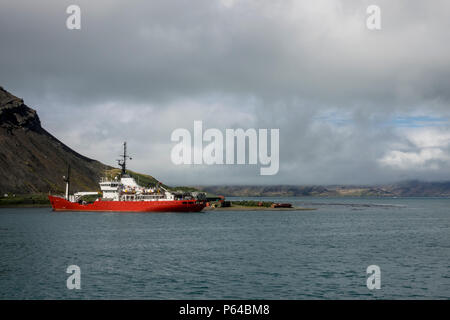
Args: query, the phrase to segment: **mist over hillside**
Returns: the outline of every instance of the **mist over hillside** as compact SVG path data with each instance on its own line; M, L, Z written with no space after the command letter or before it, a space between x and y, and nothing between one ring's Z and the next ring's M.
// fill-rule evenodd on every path
M98 181L100 177L114 169L96 160L88 158L71 149L48 132L42 126L36 111L25 104L23 100L13 95L0 86L0 194L9 193L16 193L20 194L33 193L62 192L64 188L62 176L66 174L68 165L71 165L71 187L73 192L85 190L98 190ZM231 185L201 186L197 189L213 194L219 194L227 196L369 196L390 197L394 196L405 197L450 197L450 182L423 182L415 180L392 184L377 186L352 186L340 185L326 186L314 185L310 186L284 185L259 186L255 185ZM156 183L156 179L150 176L132 172L144 183Z

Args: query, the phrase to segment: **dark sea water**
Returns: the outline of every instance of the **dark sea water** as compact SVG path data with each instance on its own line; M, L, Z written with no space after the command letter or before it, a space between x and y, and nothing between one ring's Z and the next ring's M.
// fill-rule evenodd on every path
M56 213L47 208L31 209L0 209L0 299L91 299L95 298L126 299L396 299L450 299L450 199L351 199L287 198L276 199L319 209L315 211L277 211L227 212L211 211L200 213ZM366 285L366 267L377 264L381 270L381 290L369 290ZM66 285L68 265L78 265L81 269L81 290L68 290Z

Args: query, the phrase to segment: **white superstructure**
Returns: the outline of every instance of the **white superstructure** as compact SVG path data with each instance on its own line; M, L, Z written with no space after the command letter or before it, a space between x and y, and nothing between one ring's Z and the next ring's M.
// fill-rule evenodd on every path
M175 196L170 192L160 185L153 188L146 188L137 184L134 178L126 174L119 179L110 180L105 178L100 181L100 187L103 194L103 199L111 201L144 201L175 200Z

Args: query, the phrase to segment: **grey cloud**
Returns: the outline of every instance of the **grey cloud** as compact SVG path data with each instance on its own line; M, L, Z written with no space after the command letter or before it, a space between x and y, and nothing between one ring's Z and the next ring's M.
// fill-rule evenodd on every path
M230 183L371 183L408 178L444 178L449 174L445 161L438 164L439 170L404 170L381 166L378 160L390 152L397 141L403 141L406 137L394 127L381 125L396 116L429 115L445 118L450 117L450 45L447 40L450 23L450 4L446 1L376 1L382 10L382 30L373 33L365 28L366 8L373 1L236 1L228 8L218 0L130 1L77 1L82 10L82 30L70 31L65 28L65 9L72 1L14 1L6 0L0 12L0 83L38 111L46 127L80 152L110 163L116 156L115 146L125 139L135 148L135 168L166 178L169 182L186 184L223 182ZM179 127L191 128L194 120L203 120L209 127L280 128L281 157L280 172L276 177L259 177L257 167L177 167L170 164L170 132ZM333 123L322 118L328 114L334 119L345 116L347 123Z

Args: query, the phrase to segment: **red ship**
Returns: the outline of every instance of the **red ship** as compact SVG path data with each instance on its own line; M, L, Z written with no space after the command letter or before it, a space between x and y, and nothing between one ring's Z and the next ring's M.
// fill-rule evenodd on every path
M206 205L205 193L183 193L171 192L158 183L156 186L148 188L138 185L133 177L127 174L126 169L126 163L127 159L131 159L126 152L126 143L125 141L123 154L118 162L122 170L120 176L113 179L104 178L99 182L102 193L94 202L90 203L83 201L83 196L90 196L99 195L99 192L79 192L69 195L70 183L70 166L68 172L67 177L64 177L66 184L66 192L65 196L57 196L49 195L50 202L54 211L81 211L104 212L200 212Z

